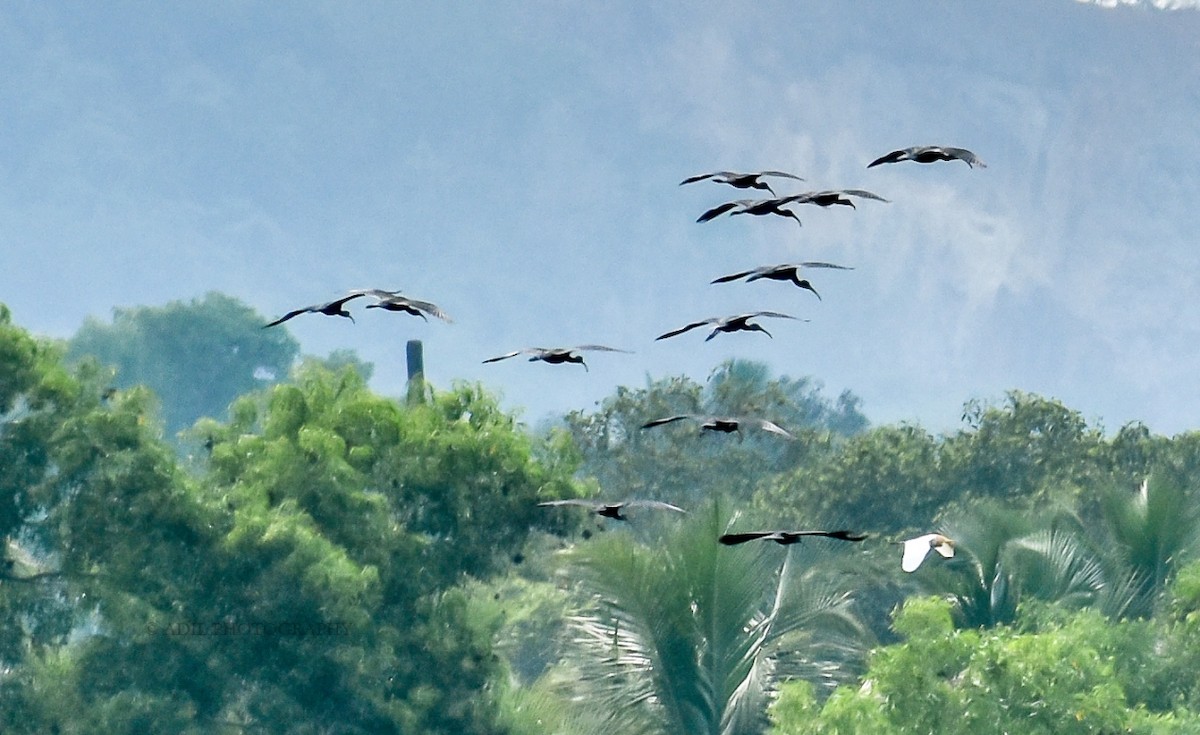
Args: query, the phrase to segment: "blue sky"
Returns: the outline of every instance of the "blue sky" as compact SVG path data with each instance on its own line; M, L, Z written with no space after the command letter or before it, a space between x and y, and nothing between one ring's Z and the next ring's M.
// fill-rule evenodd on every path
M899 0L887 3L473 3L3 4L0 18L0 296L23 327L54 337L69 337L88 315L107 319L115 307L190 299L214 289L241 298L269 318L357 287L397 288L438 303L457 319L451 326L371 311L357 322L305 315L288 323L308 354L349 347L376 364L376 388L401 393L406 339L422 338L434 384L480 379L530 419L592 406L618 386L681 373L700 380L728 356L761 360L779 374L817 377L831 395L850 388L874 422L915 421L935 431L953 430L967 399L1000 400L1010 388L1056 397L1111 430L1132 419L1167 434L1200 427L1200 208L1200 12L1141 4L1029 0L951 5ZM714 170L791 170L808 181L786 189L867 188L893 201L802 212L804 223L744 216L694 223L707 207L746 194L710 183L676 186L684 176ZM724 335L706 344L698 331L656 344L653 336L696 319L761 309L781 310L812 321L768 325L774 335ZM825 300L777 283L709 285L720 274L791 260L831 260L856 269L812 275ZM480 360L526 346L564 346L600 342L636 352L590 356L591 371L514 360L486 366ZM960 163L864 167L879 154L918 143L968 146L989 165L973 171Z

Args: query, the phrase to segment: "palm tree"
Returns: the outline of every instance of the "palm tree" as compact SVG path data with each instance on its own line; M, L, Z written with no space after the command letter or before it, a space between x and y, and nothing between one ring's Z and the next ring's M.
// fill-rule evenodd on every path
M1189 492L1183 472L1164 466L1156 471L1135 490L1110 488L1101 493L1100 508L1104 531L1096 535L1097 552L1104 560L1106 568L1117 574L1125 573L1133 578L1139 601L1127 611L1130 616L1150 615L1175 570L1182 564L1200 554L1200 499Z
M1034 523L1020 513L988 502L961 513L947 524L943 533L956 541L956 559L933 566L920 578L928 590L949 595L954 600L957 622L961 627L989 627L1011 622L1015 619L1019 590L1013 582L1013 571L1006 562L1004 551L1010 543L1034 532Z
M988 627L1014 622L1021 601L1033 599L1073 608L1092 607L1110 617L1122 617L1134 605L1137 592L1131 576L1123 567L1105 563L1087 544L1083 529L1069 515L1036 520L1019 511L984 502L962 513L947 523L947 532L956 542L959 553L954 561L938 566L920 578L926 590L949 595L954 600L958 624L963 627Z
M783 550L771 544L727 549L716 541L731 522L719 503L665 532L652 546L637 545L626 535L595 539L570 552L567 570L593 603L571 621L576 634L572 665L576 673L572 685L576 697L601 710L626 713L637 712L653 732L716 735L742 735L764 731L767 701L780 679L802 677L828 682L846 671L842 664L861 652L862 627L850 609L850 594L823 580L816 561L820 540Z

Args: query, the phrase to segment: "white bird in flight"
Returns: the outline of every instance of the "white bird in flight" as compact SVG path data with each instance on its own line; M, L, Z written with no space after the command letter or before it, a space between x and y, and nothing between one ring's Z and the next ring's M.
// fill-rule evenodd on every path
M948 537L937 533L931 533L901 542L904 547L901 566L904 572L913 572L919 568L931 550L936 550L942 557L951 558L955 555L955 542Z

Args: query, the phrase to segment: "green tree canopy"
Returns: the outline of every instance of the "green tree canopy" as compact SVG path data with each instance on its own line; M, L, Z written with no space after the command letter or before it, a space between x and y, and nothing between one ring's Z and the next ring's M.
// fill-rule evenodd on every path
M593 413L573 412L566 417L566 425L583 455L582 474L594 477L610 493L655 498L688 506L714 494L747 499L761 479L790 468L848 435L861 431L867 425L853 394L844 393L832 402L821 395L821 386L811 379L773 378L764 364L732 359L717 367L704 386L681 376L650 381L644 389L620 388ZM685 414L767 418L798 437L797 442L749 428L734 436L700 432L692 421L643 431L642 424L655 419Z
M174 301L160 307L141 306L114 310L111 325L89 318L69 342L68 354L73 360L89 355L116 369L115 386L127 388L141 384L149 387L160 397L164 422L169 436L186 427L202 416L222 418L229 404L240 395L286 377L300 347L285 329L261 329L265 320L249 306L224 294L210 292L200 299Z
M1146 623L1111 624L1095 613L1085 611L1040 631L1020 631L1004 627L981 631L953 630L949 601L917 597L905 604L894 623L906 640L874 651L862 684L840 688L821 705L804 684L789 685L773 710L774 731L780 735L835 733L842 735L890 735L1000 733L1099 735L1103 733L1187 733L1200 728L1200 716L1179 707L1157 712L1146 705L1143 671L1155 668L1156 639Z
M999 407L971 401L964 410L965 429L937 437L914 425L881 426L857 435L823 453L815 453L776 482L760 489L756 503L792 520L828 519L890 534L921 529L952 509L989 499L1020 510L1077 508L1086 521L1098 520L1097 487L1115 484L1133 488L1160 462L1175 461L1196 469L1196 440L1182 437L1172 440L1151 436L1142 425L1130 424L1107 440L1098 428L1089 427L1080 414L1052 400L1014 390Z
M194 471L182 471L174 451L161 438L148 389L130 389L106 398L100 371L87 361L68 373L57 350L9 325L7 312L0 312L0 354L5 412L0 417L0 484L3 495L6 566L0 574L0 729L6 733L99 732L497 733L503 731L489 687L502 672L491 643L498 621L480 614L458 582L508 568L532 531L563 532L564 517L536 508L537 500L579 495L569 442L533 440L478 387L464 386L437 395L426 405L406 406L373 394L353 368L333 372L313 362L288 382L235 401L229 421L204 420L193 430L206 438L210 453Z

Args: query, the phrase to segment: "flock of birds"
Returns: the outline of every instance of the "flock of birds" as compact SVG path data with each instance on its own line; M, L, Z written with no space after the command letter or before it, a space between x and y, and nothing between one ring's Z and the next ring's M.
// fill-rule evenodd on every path
M785 171L767 170L755 172L718 171L687 177L679 185L710 181L740 189L762 190L771 194L771 198L732 200L702 212L697 222L708 222L724 214L761 216L772 215L790 218L802 226L798 213L789 206L807 204L825 207L840 205L855 208L854 198L888 202L884 197L863 189L822 190L779 196L766 179L804 180ZM437 304L405 296L401 292L373 288L353 290L332 301L295 309L262 327L274 327L300 315L310 313L355 319L345 306L358 298L375 298L367 307L405 313L427 321L430 315L448 323L453 321ZM765 279L790 283L821 298L814 286L803 275L807 269L848 270L852 268L827 262L810 261L763 266L715 278L712 284ZM793 435L771 421L761 418L681 414L647 421L641 428L648 429L681 421L694 421L703 432L734 433L748 426L792 440ZM751 320L763 317L796 320L796 316L774 311L758 311L695 321L657 336L656 341L671 338L699 328L710 328L705 342L724 332L757 331L772 336L768 330ZM850 542L861 542L869 536L846 529L832 530L779 530L727 533L719 537L720 544L735 545L761 540L789 546L809 537L821 537ZM961 160L970 167L986 168L986 164L968 149L943 146L917 146L892 151L872 161L866 168L906 161L922 163ZM579 364L588 369L582 353L591 351L625 353L630 351L597 344L588 344L569 347L527 347L483 360L490 364L526 354L530 362L541 361L550 364ZM538 503L544 507L577 506L587 508L601 517L627 522L626 510L635 507L686 513L683 508L657 500L631 499L615 502L586 499L566 499ZM940 533L930 533L897 542L904 547L901 564L904 572L914 572L933 550L945 558L954 557L955 541Z

